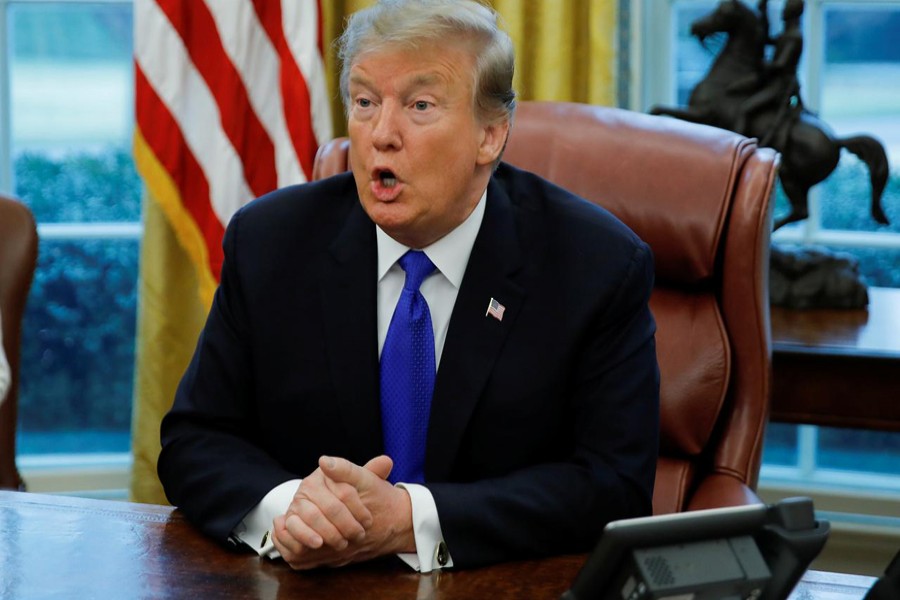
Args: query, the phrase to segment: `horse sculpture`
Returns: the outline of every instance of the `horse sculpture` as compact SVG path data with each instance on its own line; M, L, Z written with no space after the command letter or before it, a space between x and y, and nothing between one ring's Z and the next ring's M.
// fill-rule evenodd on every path
M843 138L836 137L828 125L799 103L792 107L776 105L763 107L751 114L742 114L741 107L759 88L745 82L764 82L765 48L769 40L768 21L764 14L766 3L762 0L760 12L739 0L722 0L714 11L692 23L691 33L703 43L714 33L725 33L728 39L705 76L693 89L686 109L654 106L650 112L733 130L740 121L745 123L740 132L759 139L782 154L782 165L779 175L785 193L791 205L791 213L775 221L774 229L808 217L808 195L810 188L828 177L837 166L842 148L846 148L861 159L869 168L871 187L871 215L879 224L887 224L888 220L881 206L881 198L888 179L888 160L884 149L879 141L868 135L859 135ZM802 1L790 0L796 5L802 10Z

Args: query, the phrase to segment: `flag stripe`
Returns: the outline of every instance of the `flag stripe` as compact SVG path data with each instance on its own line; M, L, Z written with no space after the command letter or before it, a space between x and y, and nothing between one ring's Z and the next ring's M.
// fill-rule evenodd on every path
M307 181L318 144L330 139L330 105L313 99L327 87L319 73L305 73L306 64L317 70L315 45L321 50L321 18L317 11L292 5L302 2L314 7L317 0L134 0L135 130L133 147L135 164L146 185L145 232L141 255L140 301L133 445L132 499L161 503L167 501L155 473L159 448L159 422L170 404L213 299L222 267L222 239L228 222L241 206L274 188ZM293 57L304 55L297 42L314 49L302 61ZM281 4L289 7L289 14L282 15ZM295 23L294 19L311 19L310 23ZM311 110L325 112L313 117Z
M201 167L189 150L180 128L167 108L150 84L139 65L135 65L136 91L136 116L138 127L144 139L162 165L171 177L180 196L180 203L190 216L206 243L208 267L213 275L217 278L221 269L222 259L221 239L225 232L222 223L211 209L209 200L210 188ZM168 195L159 190L152 190L157 197L161 199Z
M259 18L275 47L280 58L280 85L285 107L285 117L289 133L307 179L311 179L314 156L318 146L310 119L312 107L306 81L303 74L294 60L287 42L283 28L281 3L267 0L253 0L254 7Z
M320 56L324 59L325 55L324 46L324 19L322 9L322 4L321 0L315 0L319 16L318 20L317 37L317 46ZM323 140L319 141L323 143Z
M288 132L284 116L285 112L281 94L276 92L279 88L279 56L258 19L252 4L249 0L237 0L225 3L214 0L207 5L214 19L225 51L239 73L249 97L249 101L275 147L275 166L279 187L306 181ZM319 139L320 143L328 139Z
M189 252L191 259L217 279L221 265L221 240L225 226L235 211L253 198L285 185L308 181L318 144L331 137L331 125L322 57L316 50L320 43L321 17L317 0L291 0L287 1L273 0L135 0L134 23L137 120L144 150L156 160L142 159L147 170L157 164L170 175L174 192L166 194L154 193L162 204L181 205L181 211L164 205L164 213L176 232L198 231L208 253ZM150 187L159 173L144 173ZM185 233L177 238L186 247L192 242Z
M135 164L145 181L149 192L148 203L145 212L145 218L155 210L148 204L156 204L168 222L179 243L190 259L189 267L194 269L199 287L199 299L206 310L210 306L218 282L211 269L207 241L199 230L195 221L187 214L176 185L167 170L157 159L156 155L143 136L140 127L136 127L133 144ZM146 229L145 247L141 256L161 250L161 254L167 254L168 248L160 248L152 246L160 239L155 235L160 233L151 226ZM144 272L143 257L141 269L143 281L141 287L142 303L144 291L161 283L152 276Z
M312 122L314 132L319 144L329 141L331 131L330 104L328 95L323 57L318 48L318 41L320 36L321 12L316 0L304 0L284 3L282 20L285 37L288 42L291 53L306 79L310 97ZM308 42L313 39L317 40L316 46Z
M150 0L136 3L135 17L140 26L135 35L136 59L148 81L179 125L186 145L202 168L210 187L209 199L213 210L222 223L227 223L233 213L254 196L244 178L240 159L221 127L220 113L214 98L192 62L182 40L158 5ZM155 50L157 46L165 48L164 54Z
M251 109L246 90L236 70L225 52L218 35L215 22L206 5L201 2L184 3L179 0L157 0L158 4L182 39L195 67L209 88L219 108L222 127L241 160L244 176L253 194L261 195L277 187L277 178L274 168L274 147L256 115Z

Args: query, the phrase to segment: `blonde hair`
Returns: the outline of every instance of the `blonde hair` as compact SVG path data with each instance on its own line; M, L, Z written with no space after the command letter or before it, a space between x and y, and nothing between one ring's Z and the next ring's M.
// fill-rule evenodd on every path
M513 46L508 34L499 27L500 16L492 9L473 0L382 0L376 5L352 14L341 37L337 40L338 54L342 64L340 87L345 109L349 111L349 71L360 54L389 46L406 46L414 49L424 42L440 42L450 39L471 40L476 63L474 103L477 117L484 123L495 123L513 119L516 103L516 96L512 86L515 59Z

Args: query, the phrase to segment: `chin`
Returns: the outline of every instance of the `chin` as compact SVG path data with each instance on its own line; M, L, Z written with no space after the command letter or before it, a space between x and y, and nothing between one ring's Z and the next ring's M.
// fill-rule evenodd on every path
M391 232L395 230L401 230L408 226L412 219L401 206L396 206L392 203L388 204L381 203L376 201L366 207L366 211L372 221L374 222L387 232Z

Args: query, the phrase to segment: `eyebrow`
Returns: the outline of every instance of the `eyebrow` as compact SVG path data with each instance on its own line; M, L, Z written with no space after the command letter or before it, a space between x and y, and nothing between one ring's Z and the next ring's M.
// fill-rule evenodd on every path
M441 78L435 73L416 74L404 87L408 90L410 89L424 87L440 83ZM373 87L373 82L368 78L357 73L351 73L348 80L348 84L354 84L370 88Z
M417 74L411 81L409 87L421 87L435 84L439 83L440 79L438 75L433 73Z
M366 86L370 86L371 84L368 78L355 73L351 73L348 79L348 84L356 84Z

